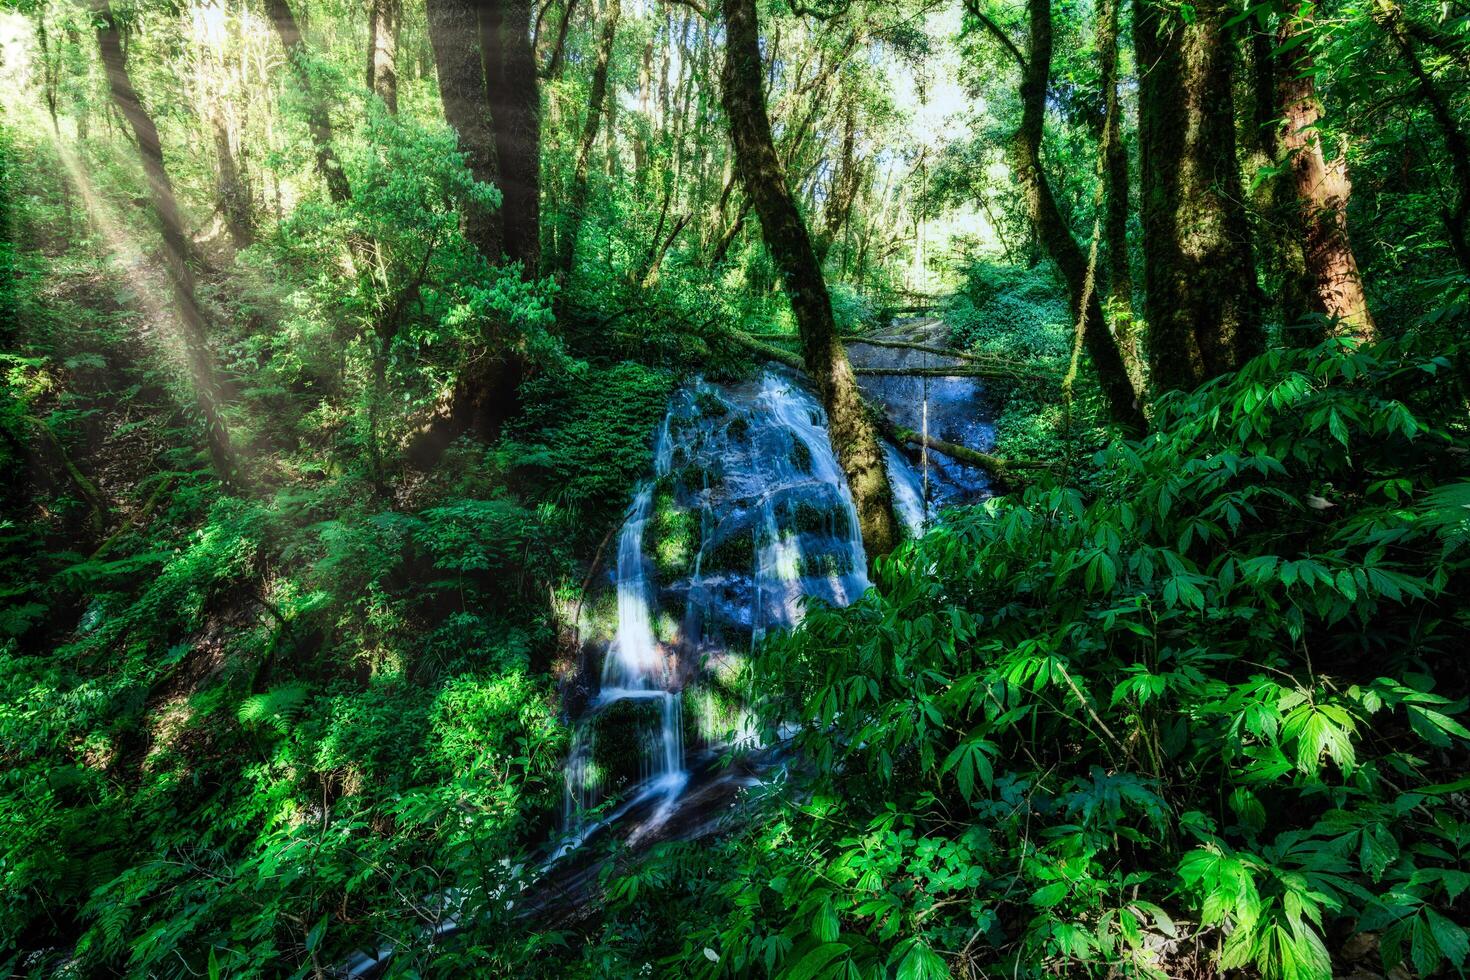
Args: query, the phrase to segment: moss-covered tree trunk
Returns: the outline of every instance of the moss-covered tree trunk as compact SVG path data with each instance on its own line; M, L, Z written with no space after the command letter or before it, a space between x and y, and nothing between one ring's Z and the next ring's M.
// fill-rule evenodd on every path
M893 550L899 537L884 460L874 426L864 404L854 374L837 334L829 295L806 226L793 199L775 149L764 91L758 19L754 0L722 0L727 39L721 92L731 131L739 175L759 217L765 242L783 277L800 332L803 363L816 384L829 418L829 437L848 480L858 515L864 546L870 561Z
M1278 86L1274 52L1274 36L1261 13L1246 20L1241 29L1246 32L1243 48L1249 56L1251 108L1244 116L1241 130L1245 173L1252 185L1249 201L1254 213L1258 264L1266 283L1267 301L1287 328L1300 322L1310 310L1300 208L1296 207L1296 194L1292 176L1286 167L1280 138ZM1285 338L1292 339L1299 332L1288 330Z
M368 88L381 98L389 112L396 115L398 110L397 91L398 85L397 52L402 15L402 0L371 0L369 12L369 33L367 79Z
M1059 209L1041 160L1045 112L1053 47L1053 32L1050 0L1028 0L1029 33L1021 80L1022 120L1013 145L1013 168L1024 189L1028 211L1036 236L1066 282L1074 315L1085 318L1083 333L1084 345L1094 365L1112 418L1121 423L1139 429L1143 424L1142 411L1124 361L1105 320L1097 290L1089 282L1087 258Z
M317 168L326 184L332 201L345 201L350 195L350 187L334 148L334 134L325 94L320 91L310 63L310 56L295 16L287 0L266 0L266 10L285 51L288 63L306 102L307 123L315 151Z
M145 175L149 197L161 227L165 259L181 327L184 352L198 407L205 423L208 446L215 471L226 484L237 481L238 473L230 433L219 409L220 393L213 361L209 350L205 318L197 299L194 273L189 261L189 247L172 182L166 168L159 134L151 115L142 104L130 76L118 24L108 0L96 0L94 11L101 59L112 100L131 131Z
M1237 160L1232 85L1234 48L1223 26L1230 9L1222 0L1203 0L1187 20L1160 0L1139 0L1134 35L1140 78L1141 210L1151 383L1157 391L1194 387L1205 379L1233 370L1264 347L1250 232Z
M540 101L537 67L530 35L532 16L532 0L489 0L481 3L480 22L481 47L484 54L484 85L493 127L502 201L502 247L507 261L520 261L527 278L539 274L541 262L540 223Z
M1376 334L1348 232L1347 209L1351 189L1345 156L1340 153L1331 161L1324 155L1319 128L1323 107L1316 93L1314 66L1309 44L1302 41L1312 25L1303 20L1301 0L1286 0L1277 36L1278 50L1286 51L1286 61L1278 80L1280 112L1283 122L1282 140L1291 164L1304 234L1304 257L1311 288L1309 297L1315 309L1332 320L1339 333L1370 341Z
M1104 118L1103 123L1105 207L1103 225L1108 261L1107 313L1118 350L1137 400L1142 401L1146 395L1146 372L1138 342L1132 295L1133 287L1127 231L1130 210L1129 167L1118 81L1118 40L1121 0L1099 0L1096 12L1096 37L1100 83L1104 100Z
M494 123L485 89L484 61L482 56L478 5L471 0L427 0L428 26L446 121L455 129L470 172L480 182L499 185L499 178ZM466 236L489 263L498 263L502 253L501 212L497 209L477 208L464 216Z

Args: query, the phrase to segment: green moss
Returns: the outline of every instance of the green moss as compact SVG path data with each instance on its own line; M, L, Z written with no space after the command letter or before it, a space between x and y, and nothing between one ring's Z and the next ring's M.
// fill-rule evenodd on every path
M691 492L697 492L707 487L713 489L720 487L723 482L723 475L718 471L696 462L683 467L678 473L677 479L680 486Z
M798 439L794 439L788 457L794 469L800 473L811 473L813 462L810 450L805 443Z
M821 552L803 556L797 560L797 571L800 576L839 576L851 573L855 565L850 552L843 552Z
M592 761L599 771L603 790L614 792L639 780L645 747L662 726L660 704L652 699L629 699L615 702L596 714L591 723L593 736Z
M708 573L731 571L741 571L748 572L753 569L755 554L755 540L753 534L745 531L738 531L705 552L701 564L701 571Z
M662 482L656 491L653 513L648 532L647 546L652 555L656 571L661 582L669 582L686 576L692 568L693 559L699 549L700 525L697 514L679 506L676 502L672 484Z
M746 438L749 432L749 423L745 416L736 416L726 425L725 432L727 438L734 440L738 440Z
M729 406L717 396L711 392L701 391L695 395L695 404L702 415L713 418L720 417L729 412Z

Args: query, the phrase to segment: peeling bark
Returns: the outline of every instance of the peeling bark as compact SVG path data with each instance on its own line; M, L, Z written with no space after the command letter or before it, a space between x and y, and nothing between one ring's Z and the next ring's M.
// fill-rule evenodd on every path
M1322 116L1322 106L1316 92L1310 47L1299 36L1312 25L1302 20L1301 0L1287 0L1277 37L1278 49L1296 40L1278 81L1281 116L1284 120L1282 139L1292 167L1304 235L1304 258L1310 278L1312 305L1335 324L1337 333L1370 342L1376 333L1348 232L1347 209L1351 188L1344 154L1328 161L1323 151L1318 125Z

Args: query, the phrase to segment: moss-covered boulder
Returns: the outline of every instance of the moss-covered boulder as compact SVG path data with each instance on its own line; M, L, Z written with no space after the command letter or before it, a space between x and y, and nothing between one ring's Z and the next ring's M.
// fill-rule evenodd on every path
M755 536L747 529L741 529L732 532L722 540L705 551L701 563L701 571L706 574L716 574L724 572L737 572L750 573L754 570L755 550Z
M596 713L591 720L592 738L592 762L596 766L602 793L611 796L638 782L642 775L645 757L658 737L662 727L661 703L652 697L616 701Z

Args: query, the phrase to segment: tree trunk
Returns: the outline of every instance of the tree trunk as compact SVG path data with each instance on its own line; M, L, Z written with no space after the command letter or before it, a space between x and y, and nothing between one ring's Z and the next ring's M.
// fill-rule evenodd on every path
M251 196L243 180L232 149L230 134L220 110L217 106L210 114L217 157L217 198L234 246L238 249L246 248L254 242L254 224L251 206Z
M540 272L540 104L536 62L529 34L532 14L531 0L485 0L481 8L480 33L485 68L484 89L494 130L495 148L502 194L502 243L505 260L522 263L524 277L533 277Z
M563 9L563 13L555 40L545 68L542 72L542 77L553 80L560 76L565 60L566 43L570 24L576 5L576 0L567 0Z
M1123 118L1117 79L1117 41L1119 28L1120 0L1099 0L1097 11L1096 42L1105 116L1103 122L1105 210L1103 224L1108 260L1108 287L1107 312L1111 318L1112 333L1136 400L1142 402L1146 396L1146 375L1138 342L1132 299L1133 286L1128 245L1127 228L1130 207L1128 150L1124 141Z
M1278 50L1296 42L1286 55L1286 63L1278 81L1280 112L1284 120L1282 139L1291 162L1304 232L1304 256L1312 287L1311 298L1314 307L1332 320L1338 333L1370 342L1376 331L1348 234L1347 211L1350 189L1345 155L1328 162L1324 154L1318 128L1323 108L1316 94L1313 61L1308 43L1303 43L1302 33L1310 31L1312 24L1302 19L1301 0L1286 0L1277 36Z
M368 88L381 98L390 113L396 115L398 111L397 91L398 83L396 59L402 15L402 0L372 0L369 15L369 53L367 71Z
M1256 216L1256 240L1261 250L1259 261L1267 282L1267 293L1272 299L1283 327L1292 327L1308 316L1311 308L1303 244L1305 237L1292 176L1286 167L1280 140L1280 106L1273 51L1275 37L1254 15L1244 23L1251 66L1251 111L1242 133L1247 142L1245 171L1252 176L1255 187L1250 200ZM1298 331L1289 331L1285 335L1289 341Z
M1203 0L1187 22L1158 0L1140 0L1134 34L1138 64L1145 66L1140 82L1141 211L1144 235L1146 306L1151 381L1157 391L1193 387L1209 378L1231 371L1263 348L1264 339L1258 316L1260 303L1237 159L1232 96L1232 47L1222 28L1227 9L1222 0Z
M446 121L457 131L461 151L465 153L470 172L477 181L499 186L499 177L494 124L486 94L478 11L473 0L427 0L428 27L435 60ZM475 207L465 218L466 237L490 264L499 263L502 253L501 212L497 209Z
M607 91L608 71L620 15L620 0L608 0L604 15L603 29L591 78L588 108L567 206L567 215L557 268L564 282L571 280L577 244L587 199L589 174Z
M219 388L208 347L206 321L197 300L194 274L188 260L188 245L172 183L166 169L159 135L154 122L140 100L129 75L119 27L108 0L96 0L94 7L100 53L112 100L132 132L146 177L150 198L161 225L166 265L173 288L183 336L183 347L198 406L205 423L208 445L215 471L226 484L235 482L238 476L229 430L219 411Z
M1143 415L1118 348L1108 330L1097 291L1089 288L1087 259L1059 209L1042 163L1042 139L1053 44L1050 0L1029 0L1028 52L1023 64L1021 85L1022 121L1013 146L1013 168L1024 188L1029 215L1039 240L1066 282L1074 315L1084 319L1083 340L1095 367L1112 419L1137 430L1143 427Z
M308 126L316 153L317 168L326 183L330 198L335 202L345 201L350 195L350 188L334 149L334 136L326 96L318 90L313 77L310 56L296 20L287 0L266 0L266 10L285 50L288 62L306 100Z
M829 437L848 480L869 561L890 552L900 539L883 457L873 423L866 410L851 366L837 334L830 299L807 229L794 203L774 146L763 86L758 21L754 0L722 0L728 47L722 80L722 93L740 177L759 217L767 246L782 274L799 328L804 366L816 385L829 417Z

